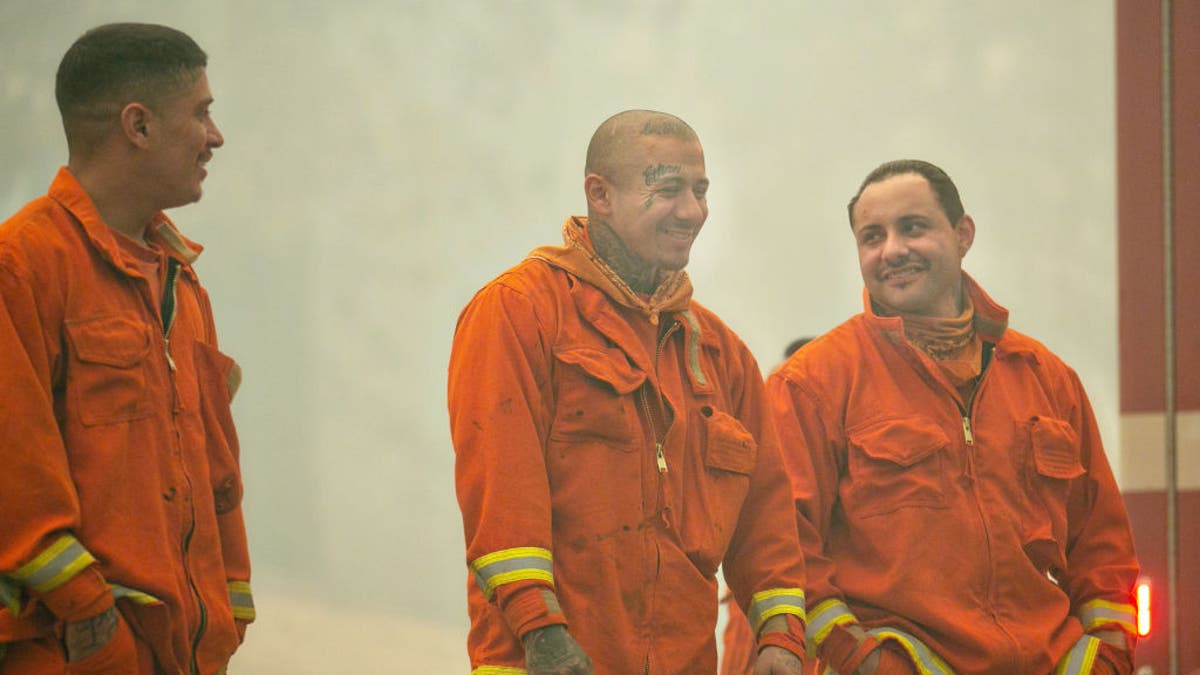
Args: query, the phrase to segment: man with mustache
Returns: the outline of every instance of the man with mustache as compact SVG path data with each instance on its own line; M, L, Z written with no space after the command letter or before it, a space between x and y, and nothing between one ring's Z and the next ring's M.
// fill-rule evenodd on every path
M1086 395L1077 374L1038 342L1007 327L1008 314L960 267L977 228L949 175L927 161L901 160L883 164L868 175L847 208L865 285L864 312L806 345L768 378L768 388L795 491L809 576L809 641L824 665L839 673L1130 673L1135 639L1133 589L1138 572L1128 520Z
M241 376L236 362L218 350L210 302L191 265L202 249L181 235L162 210L198 201L207 162L224 141L209 112L213 100L206 75L206 55L189 36L166 26L127 23L103 25L85 33L66 52L57 71L56 93L70 156L44 196L29 203L0 226L0 441L5 463L0 475L0 674L82 673L129 674L223 672L255 613L249 590L249 562L241 508L241 479L230 402Z
M708 181L700 141L691 127L673 115L636 109L615 115L598 127L587 150L584 186L589 215L570 217L563 224L564 246L543 246L483 288L465 308L457 325L449 371L449 409L469 569L470 661L476 675L640 674L649 675L716 673L717 566L753 623L759 654L757 675L798 674L803 651L804 569L789 492L757 365L746 346L718 318L691 298L692 285L683 269L707 214Z

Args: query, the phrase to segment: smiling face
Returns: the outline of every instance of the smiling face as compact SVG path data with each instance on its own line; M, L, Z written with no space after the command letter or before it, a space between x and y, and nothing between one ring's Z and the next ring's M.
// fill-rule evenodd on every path
M149 161L152 179L156 184L155 194L158 208L165 209L197 201L202 195L201 185L207 174L205 165L212 157L214 149L223 145L224 139L209 113L213 99L204 69L200 69L194 82L155 107L151 115L150 128L152 130Z
M603 219L612 229L632 257L646 269L656 271L673 271L681 269L688 263L692 245L707 217L708 209L706 198L709 182L705 172L703 151L697 140L664 135L643 135L632 144L631 152L616 176L606 181L608 198L602 210Z
M902 173L871 184L863 189L852 211L852 230L856 240L862 276L872 299L900 313L940 317L956 317L962 310L962 284L961 261L973 242L974 222L964 214L957 224L950 222L928 181L918 173Z

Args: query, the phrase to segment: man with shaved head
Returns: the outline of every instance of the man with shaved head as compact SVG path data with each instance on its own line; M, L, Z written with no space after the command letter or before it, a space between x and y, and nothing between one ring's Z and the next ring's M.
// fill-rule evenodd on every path
M0 448L5 466L0 472L0 675L222 673L254 616L249 585L249 560L242 514L238 447L229 405L241 373L236 363L218 349L210 301L192 265L202 249L184 237L162 210L198 201L208 162L224 140L209 112L213 100L206 74L207 55L187 34L159 24L119 23L92 28L67 49L56 74L56 95L68 144L68 163L58 171L47 191L0 225Z
M480 290L459 317L449 368L449 408L469 571L470 661L477 675L641 674L650 675L716 673L717 566L751 621L759 655L755 675L799 674L804 645L804 569L791 498L758 367L746 346L712 312L695 302L684 266L707 216L708 180L699 138L686 122L665 113L637 110L620 113L600 124L588 148L583 185L589 214L565 219L562 246L542 246Z

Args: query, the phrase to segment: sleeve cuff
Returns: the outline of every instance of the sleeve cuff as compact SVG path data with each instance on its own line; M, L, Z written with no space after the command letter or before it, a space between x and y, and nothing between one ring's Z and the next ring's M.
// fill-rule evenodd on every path
M52 590L37 595L39 599L58 619L65 621L76 621L94 616L106 610L114 604L113 596L102 576L92 565L82 570L69 580Z
M510 629L520 640L527 632L553 624L567 624L565 616L552 589L540 584L522 584L523 588L508 589L505 585L496 589L497 603Z
M869 653L880 645L879 641L871 635L865 635L861 638L857 637L848 629L846 624L834 626L821 644L819 650L820 659L829 664L837 673L854 673L865 659Z
M767 646L775 646L787 650L803 661L805 657L804 625L796 615L784 615L787 623L787 631L776 630L763 633L758 639L758 651Z

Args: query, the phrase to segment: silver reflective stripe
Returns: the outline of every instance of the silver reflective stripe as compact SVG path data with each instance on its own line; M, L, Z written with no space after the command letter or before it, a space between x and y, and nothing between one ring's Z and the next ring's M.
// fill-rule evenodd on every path
M0 576L0 606L9 610L15 616L20 615L20 601L21 589L16 583L6 576Z
M256 611L254 605L250 584L248 582L232 581L227 583L230 601L234 618L246 621L253 621L256 617Z
M815 647L821 644L830 630L836 625L842 623L856 623L857 620L844 603L836 599L822 602L808 618L808 622L806 626L806 640Z
M688 366L692 373L697 383L702 386L708 386L708 381L700 366L699 356L700 342L700 326L695 318L689 310L685 310L679 313L689 325L691 329L689 338L687 342L687 354Z
M753 596L748 614L752 628L756 634L767 619L780 614L791 614L799 616L801 620L805 620L805 600L803 590L798 588L790 589L774 589L758 593Z
M1072 648L1059 663L1054 672L1055 675L1082 675L1091 672L1101 642L1098 638L1085 634L1079 638Z
M880 640L891 639L901 644L916 664L919 672L923 675L953 675L954 671L948 665L917 638L903 631L892 628L884 627L867 631L867 634Z
M534 547L520 547L496 552L483 556L471 562L471 567L479 587L489 599L496 586L521 580L541 580L553 584L553 564L550 551Z
M80 571L95 561L93 557L74 536L64 535L57 540L31 561L16 571L12 576L26 586L40 593L48 592L64 584Z
M1134 633L1136 618L1134 606L1097 600L1085 604L1081 612L1079 618L1085 632L1092 630L1097 627L1109 623L1117 623Z
M145 592L117 584L109 584L110 591L115 599L127 599L137 604L145 605L158 604L162 604L161 600Z

